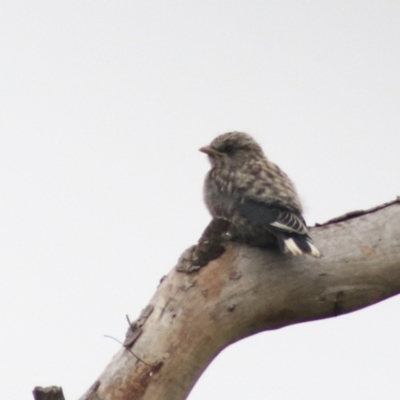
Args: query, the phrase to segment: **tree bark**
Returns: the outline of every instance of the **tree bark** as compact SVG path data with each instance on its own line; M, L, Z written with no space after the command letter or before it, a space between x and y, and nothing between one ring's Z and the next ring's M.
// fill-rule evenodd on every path
M124 347L118 352L92 387L80 400L185 400L193 386L206 368L222 349L239 340L262 331L280 328L297 323L336 316L363 308L400 293L400 199L368 211L358 211L317 226L311 229L311 236L323 255L321 259L306 256L292 257L280 254L276 251L263 250L233 243L226 244L226 252L193 273L181 273L175 268L164 278L150 302L137 321L130 324ZM183 258L187 263L188 252Z

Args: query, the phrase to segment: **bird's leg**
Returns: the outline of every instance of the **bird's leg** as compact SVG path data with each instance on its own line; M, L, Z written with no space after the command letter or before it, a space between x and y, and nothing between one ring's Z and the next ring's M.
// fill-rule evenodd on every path
M202 267L206 265L212 260L217 258L226 250L222 243L227 240L227 232L230 225L228 221L221 219L213 219L209 224L203 233L197 245L192 246L185 251L180 258L176 267L177 271L190 273L198 270Z

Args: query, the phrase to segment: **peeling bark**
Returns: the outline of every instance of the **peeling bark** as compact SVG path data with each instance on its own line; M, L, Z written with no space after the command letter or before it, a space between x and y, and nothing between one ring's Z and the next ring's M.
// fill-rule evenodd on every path
M351 213L311 229L314 242L324 256L320 259L309 257L290 257L274 251L264 250L233 243L225 244L226 249L219 258L213 260L196 272L182 273L174 269L164 278L150 302L152 310L140 326L141 332L129 349L122 347L98 379L96 389L91 388L80 400L159 400L163 399L180 400L186 399L190 391L203 372L222 349L239 340L262 331L274 329L298 323L332 317L358 310L400 293L400 199L391 203L363 212ZM131 350L147 364L141 362L131 354ZM191 259L186 256L186 267L190 267Z

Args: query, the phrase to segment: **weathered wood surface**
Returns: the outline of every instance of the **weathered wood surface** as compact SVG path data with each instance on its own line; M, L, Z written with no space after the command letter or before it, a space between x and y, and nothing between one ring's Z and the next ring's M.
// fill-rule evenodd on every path
M202 373L223 348L238 340L261 331L280 328L292 324L332 317L360 309L400 293L400 205L397 201L383 207L337 219L332 222L312 228L312 238L324 256L320 259L309 257L291 257L268 251L231 243L223 254L198 271L191 273L182 273L174 269L163 280L150 302L153 311L140 322L141 333L130 348L144 362L138 361L127 348L122 347L89 391L80 400L184 400Z

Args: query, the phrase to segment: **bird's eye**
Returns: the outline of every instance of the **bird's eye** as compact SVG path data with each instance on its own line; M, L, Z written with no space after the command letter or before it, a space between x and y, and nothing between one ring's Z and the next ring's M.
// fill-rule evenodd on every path
M219 150L222 152L228 155L230 155L234 153L235 149L232 145L225 145Z

